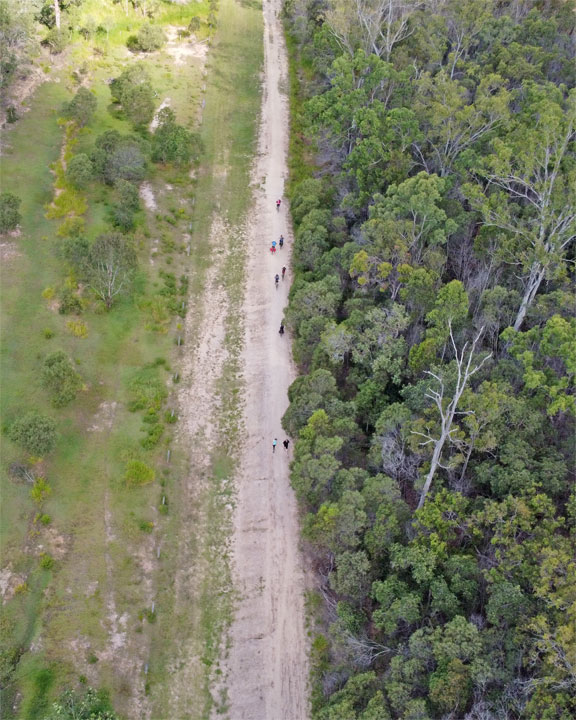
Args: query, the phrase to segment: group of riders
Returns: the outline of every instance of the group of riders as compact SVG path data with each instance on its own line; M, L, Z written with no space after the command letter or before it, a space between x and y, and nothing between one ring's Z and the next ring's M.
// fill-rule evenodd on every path
M278 243L274 240L272 241L270 250L273 255L276 251L276 245L278 244L281 250L284 244L284 238L281 234ZM278 288L280 279L280 275L277 273L274 278L276 288ZM281 270L281 277L284 281L286 270L288 269L284 265ZM279 212L281 205L281 199L276 200L276 208ZM284 325L280 324L279 334L282 335L284 334Z

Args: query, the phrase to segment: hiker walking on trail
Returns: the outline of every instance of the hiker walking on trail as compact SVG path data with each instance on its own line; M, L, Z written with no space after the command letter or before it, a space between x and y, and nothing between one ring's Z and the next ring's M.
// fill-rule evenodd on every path
M280 209L281 203L281 199L278 199L276 202L276 208L278 212Z
M286 267L284 266L283 265L281 273L282 277L282 280L284 280L286 271Z
M288 451L289 443L290 442L289 439L286 439L283 441L283 445L286 451Z
M275 240L273 240L271 244L273 246L271 247L276 247L276 243L277 244Z
M284 239L282 235L281 235L279 240L279 244L280 248L282 248L284 243Z
M278 274L276 274L274 280L275 280L275 284L276 288L278 288L279 280L280 278Z
M283 336L285 329L284 331L284 326L282 323L280 326L279 333L282 337Z
M275 451L277 444L277 438L274 438L272 445L273 449L273 453L275 453Z

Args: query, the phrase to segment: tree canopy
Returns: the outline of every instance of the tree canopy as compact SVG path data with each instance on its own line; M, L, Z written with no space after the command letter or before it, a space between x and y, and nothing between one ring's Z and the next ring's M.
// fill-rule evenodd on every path
M432 4L390 0L290 0L287 4L288 29L306 71L300 74L300 123L307 137L294 151L314 165L302 181L291 186L295 278L286 315L301 375L291 387L283 426L295 439L292 483L304 512L303 532L311 551L324 601L314 640L313 719L318 720L437 718L570 718L576 713L575 654L573 573L575 552L573 478L576 326L573 319L576 159L573 32L576 22L573 3L502 2L467 0Z

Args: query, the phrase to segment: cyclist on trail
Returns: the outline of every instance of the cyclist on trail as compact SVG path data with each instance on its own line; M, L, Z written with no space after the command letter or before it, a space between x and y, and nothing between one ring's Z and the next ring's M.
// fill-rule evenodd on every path
M281 273L282 277L282 280L284 280L286 271L286 267L284 266L283 265Z

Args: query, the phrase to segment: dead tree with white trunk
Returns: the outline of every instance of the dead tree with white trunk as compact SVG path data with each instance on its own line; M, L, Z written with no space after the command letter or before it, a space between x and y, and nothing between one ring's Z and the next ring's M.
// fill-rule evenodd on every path
M428 399L432 400L437 409L440 418L439 431L436 435L415 431L411 432L425 439L418 444L423 447L432 446L433 450L430 465L418 504L418 509L423 507L438 468L450 469L442 464L442 453L446 444L450 442L451 436L457 429L454 423L456 415L467 414L472 411L458 411L459 403L463 393L472 378L484 365L492 355L492 352L480 360L475 362L475 351L483 332L483 327L479 332L470 345L467 341L459 352L457 348L450 323L450 338L455 357L456 369L456 382L455 387L451 395L447 395L445 379L441 374L430 371L425 372L437 383L437 389L429 388L425 394Z
M357 49L362 49L367 55L374 54L388 62L394 47L403 40L411 35L413 31L410 21L414 12L422 3L415 0L331 0L325 16L326 22L332 34L342 48L352 56Z

